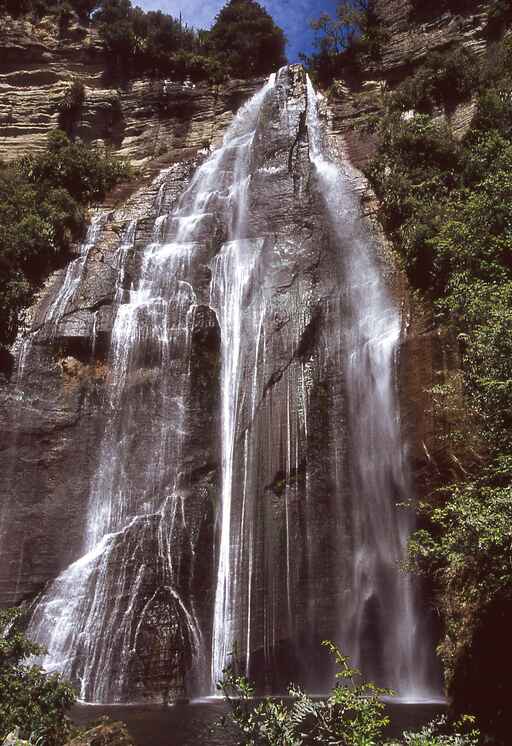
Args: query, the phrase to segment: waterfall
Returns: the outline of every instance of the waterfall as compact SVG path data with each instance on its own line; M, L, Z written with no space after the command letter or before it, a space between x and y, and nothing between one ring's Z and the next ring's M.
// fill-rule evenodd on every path
M163 179L148 218L127 220L113 260L117 278L102 407L104 422L88 492L82 540L73 561L43 592L32 617L30 635L48 650L42 662L49 671L60 671L78 685L81 699L93 702L162 701L212 692L232 658L268 691L279 691L293 678L318 691L330 683L330 669L318 655L321 638L335 639L366 673L407 696L428 696L429 643L420 626L413 584L398 569L410 527L394 506L411 495L411 481L400 426L395 374L402 319L387 285L349 177L330 155L324 142L313 88L297 65L277 73L237 112L219 147L202 160L177 197ZM102 228L101 220L91 227L78 259L71 264L46 317L56 327L79 288L88 256Z
M87 260L91 251L95 246L101 230L107 217L107 213L99 213L93 217L87 229L86 237L80 247L79 256L68 264L62 283L56 295L45 316L45 324L49 325L51 329L56 330L58 324L65 315L68 308L72 302L78 289Z
M315 91L308 76L307 87L308 103L307 116L310 144L310 156L316 171L319 187L336 240L342 249L339 258L344 278L344 297L339 300L345 315L343 329L351 450L350 481L354 504L352 520L354 548L352 578L354 597L350 614L343 613L341 639L357 665L370 672L406 697L415 699L432 697L428 674L429 642L421 633L413 585L410 578L398 570L399 564L405 557L407 540L411 527L408 518L397 511L397 504L411 499L412 484L400 427L400 418L396 387L397 357L402 325L398 307L385 283L382 266L378 266L375 242L363 220L360 207L348 174L330 160L324 149ZM379 653L363 649L368 643L368 628L378 629Z

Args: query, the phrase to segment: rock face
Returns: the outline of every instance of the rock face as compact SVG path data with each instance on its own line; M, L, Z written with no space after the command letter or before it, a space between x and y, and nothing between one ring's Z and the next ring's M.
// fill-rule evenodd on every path
M443 1L414 3L409 0L376 0L376 11L383 34L379 61L368 64L360 80L352 84L336 81L329 99L333 129L344 136L349 157L356 166L363 167L374 153L376 140L368 132L368 125L372 118L382 115L384 92L391 90L422 63L427 55L436 52L444 52L463 47L477 56L485 54L489 41L484 34L490 5L489 0L471 0L445 4L443 11ZM462 137L467 130L474 112L474 103L470 101L456 107L449 115L447 122L456 137Z
M300 66L282 70L241 109L217 150L169 167L119 209L97 213L73 264L51 278L31 316L30 332L17 342L18 366L12 380L1 388L0 467L4 473L1 522L0 600L5 605L37 597L30 631L49 651L44 663L80 683L81 696L88 701L164 701L211 691L232 651L237 648L241 666L265 688L276 691L293 678L316 690L326 685L326 665L318 663L319 642L325 638L337 640L372 677L407 694L432 692L429 639L416 620L414 589L396 571L408 525L395 513L394 502L409 493L395 392L397 349L405 321L397 301L402 281L389 256L379 250L354 198L358 181L334 133L327 148L313 93Z
M107 722L102 723L69 741L65 746L135 746L134 742L127 731L126 727L123 723Z
M0 151L5 161L44 149L48 132L59 125L59 107L73 82L81 82L85 88L84 103L73 127L73 134L85 141L105 144L142 169L145 174L154 175L164 166L191 156L199 149L218 143L219 138L241 103L260 85L261 81L233 81L221 86L187 85L161 79L132 81L119 88L107 78L100 40L94 28L73 24L63 36L53 18L47 17L37 24L23 18L17 20L3 14L0 18Z

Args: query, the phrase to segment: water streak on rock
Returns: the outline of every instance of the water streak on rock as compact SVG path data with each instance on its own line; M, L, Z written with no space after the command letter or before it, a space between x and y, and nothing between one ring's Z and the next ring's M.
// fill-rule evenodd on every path
M103 426L88 490L80 545L73 547L74 561L52 580L36 606L30 633L49 650L43 662L48 669L61 671L79 685L81 699L99 702L160 701L210 693L236 650L241 666L266 691L280 691L292 679L317 692L331 684L331 670L319 653L321 639L335 639L369 675L409 696L428 696L430 647L419 620L414 589L398 569L409 527L394 505L411 494L396 391L396 370L402 320L387 285L371 232L362 217L347 168L330 155L318 115L315 92L300 65L282 69L236 114L218 150L202 156L183 190L175 190L173 166L156 183L149 216L126 221L111 264L115 278L108 355L98 349L106 341L105 320L95 305L90 311L92 363L101 354ZM78 292L99 227L94 223L80 257L71 264L46 316L56 328Z

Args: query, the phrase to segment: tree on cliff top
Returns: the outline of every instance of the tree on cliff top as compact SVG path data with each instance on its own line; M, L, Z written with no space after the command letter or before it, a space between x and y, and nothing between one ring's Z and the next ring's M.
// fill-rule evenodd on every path
M247 77L268 74L286 64L285 49L286 40L283 32L275 23L267 11L256 0L230 0L217 15L215 23L209 35L209 43L213 52L221 61L231 75L238 77Z
M375 0L344 0L338 3L333 17L323 11L318 18L311 22L311 27L317 34L315 45L318 50L310 56L302 55L311 72L322 85L329 85L335 77L360 76L362 61L375 62L380 59L381 49L387 35L378 19Z

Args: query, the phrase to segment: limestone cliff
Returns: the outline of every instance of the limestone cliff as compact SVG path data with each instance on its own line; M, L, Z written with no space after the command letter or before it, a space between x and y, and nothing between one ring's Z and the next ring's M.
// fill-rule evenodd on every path
M73 133L86 142L102 143L141 168L143 174L155 175L162 166L190 157L197 150L218 142L223 130L240 105L261 81L233 81L217 86L184 84L158 79L131 80L120 87L108 80L102 48L94 27L84 27L75 22L62 36L54 19L48 15L36 24L27 17L17 19L0 15L0 152L2 159L8 161L20 156L43 149L48 132L58 126L60 105L74 81L85 85L85 99Z

